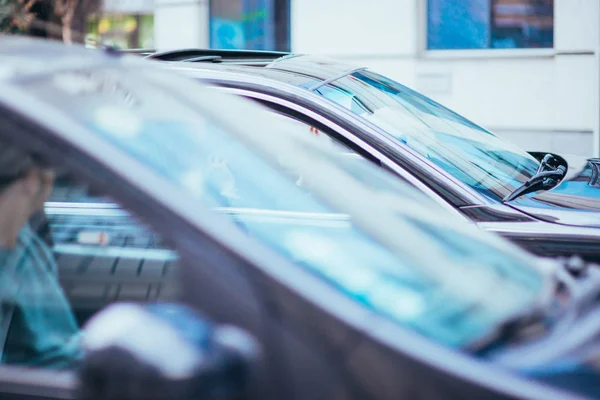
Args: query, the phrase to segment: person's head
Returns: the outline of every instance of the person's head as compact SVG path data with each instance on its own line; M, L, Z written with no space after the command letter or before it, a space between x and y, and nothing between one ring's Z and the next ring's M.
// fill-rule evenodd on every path
M39 157L27 153L12 145L0 141L0 199L6 200L12 208L12 212L18 213L23 215L23 217L28 218L36 212L43 209L44 204L48 199L52 191L55 175L54 171L48 164L43 162Z

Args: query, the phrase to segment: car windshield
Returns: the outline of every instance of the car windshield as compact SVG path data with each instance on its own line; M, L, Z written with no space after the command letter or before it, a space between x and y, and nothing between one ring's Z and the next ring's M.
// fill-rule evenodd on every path
M308 270L354 300L374 311L440 342L456 347L465 346L487 334L501 322L534 307L547 292L546 271L523 252L502 240L480 231L459 217L445 212L418 192L365 161L317 146L306 132L272 117L268 112L246 101L210 91L195 83L131 61L135 68L97 68L93 71L75 71L15 79L15 85L48 104L57 113L61 113L141 162L204 205L222 213L247 234L290 260L298 267Z
M495 200L502 199L524 183L536 172L539 163L534 157L433 101L388 78L367 70L362 70L351 74L315 90L315 92L365 118L385 131L406 146L478 192Z

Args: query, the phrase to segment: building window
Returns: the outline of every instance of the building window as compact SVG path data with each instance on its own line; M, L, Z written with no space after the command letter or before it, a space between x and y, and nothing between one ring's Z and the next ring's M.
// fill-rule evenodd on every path
M553 0L463 0L459 1L437 0L428 0L427 13L427 49L434 50L466 49L547 48L553 48L554 7Z
M136 14L108 14L91 17L88 23L86 41L114 46L123 49L130 49L141 48L150 49L154 48L154 17L152 14L148 15Z
M220 0L210 2L210 40L212 48L227 49L242 49L290 51L289 30L289 0Z

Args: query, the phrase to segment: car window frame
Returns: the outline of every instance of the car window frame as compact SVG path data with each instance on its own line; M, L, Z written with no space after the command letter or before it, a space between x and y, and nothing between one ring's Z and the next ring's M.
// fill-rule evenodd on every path
M8 137L16 144L26 149L35 148L38 153L47 157L50 161L67 165L76 177L92 184L97 188L111 195L128 209L137 210L136 214L152 220L148 224L157 231L164 233L165 238L173 242L181 259L200 259L209 264L215 262L207 254L207 248L200 248L199 243L217 247L222 253L223 247L212 238L207 241L208 234L199 231L197 226L135 186L122 175L103 166L102 161L94 160L82 150L56 136L48 127L39 124L13 110L5 108L0 101L0 120L1 124L0 137ZM76 379L73 371L58 371L40 368L28 368L0 365L0 397L9 396L27 396L33 399L75 399ZM132 175L148 176L135 165L129 165L127 169L137 171ZM190 267L190 263L182 263L177 279L182 282L181 276L186 268ZM109 152L104 155L106 159L124 158L115 152ZM222 220L214 226L219 230L228 230ZM185 302L191 296L185 294L182 284L181 301ZM42 108L38 110L42 119L49 116ZM152 179L152 184L161 186L161 179ZM229 255L235 259L239 255L232 252ZM189 240L200 235L205 239ZM187 205L199 212L194 204ZM229 232L222 235L233 235ZM65 129L72 128L68 124ZM218 262L214 267L219 267Z
M306 124L314 126L329 136L334 140L347 146L354 152L395 175L400 179L424 193L447 210L469 221L458 209L420 180L369 144L339 125L327 118L300 105L273 95L246 89L221 86L213 86L214 89L256 101L274 112L281 113L290 118L300 120Z
M468 206L497 204L494 200L480 194L434 165L399 142L389 134L372 123L331 101L311 92L307 88L298 87L273 79L258 77L249 72L225 72L216 70L202 69L202 65L190 67L178 65L172 65L167 68L179 72L211 86L253 92L259 95L268 95L280 100L289 102L294 106L302 107L322 118L336 124L346 130L356 132L350 136L360 137L365 143L373 143L392 160L391 165L411 170L407 173L440 196L453 207L457 208Z

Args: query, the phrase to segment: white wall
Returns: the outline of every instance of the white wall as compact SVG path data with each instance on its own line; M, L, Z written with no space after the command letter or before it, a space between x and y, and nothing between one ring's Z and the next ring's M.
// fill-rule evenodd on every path
M368 2L361 0L292 0L291 15L292 19L291 36L293 50L301 52L307 51L315 53L355 57L369 55L381 55L386 57L393 55L414 56L417 51L417 23L415 19L417 3L413 0L372 0Z
M565 152L590 156L594 154L593 132L598 128L598 65L594 53L600 41L598 32L599 0L555 0L555 49L547 51L511 50L470 51L450 52L441 55L423 51L425 24L425 0L354 0L292 0L292 50L329 55L359 64L366 65L430 96L471 119L529 150Z
M207 48L209 45L209 17L208 0L154 0L154 33L155 45L158 50L167 50L181 48Z
M592 155L600 150L600 140L592 134L599 129L600 86L598 79L600 73L595 52L600 43L599 22L599 0L555 0L555 48L551 50L502 50L446 52L427 52L423 49L425 26L425 0L291 0L291 42L293 51L328 55L359 65L366 65L428 95L471 119L529 150L568 152L584 155ZM157 48L207 47L209 43L208 0L154 0L155 14L155 41Z

